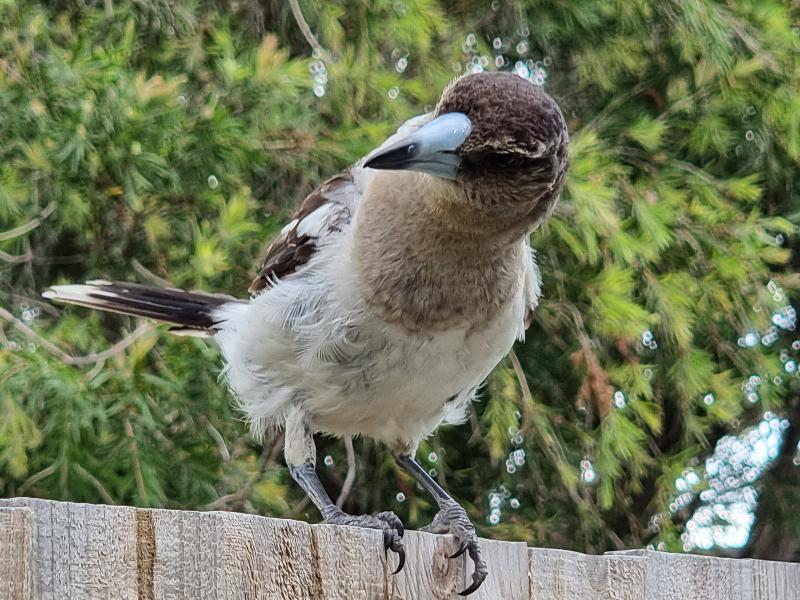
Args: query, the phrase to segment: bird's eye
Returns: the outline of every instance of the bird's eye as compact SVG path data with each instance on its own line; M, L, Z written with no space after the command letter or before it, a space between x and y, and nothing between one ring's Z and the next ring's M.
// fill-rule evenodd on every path
M487 166L492 170L507 170L517 168L522 165L523 161L521 157L511 154L492 153L485 156L484 160Z
M480 174L504 173L514 170L521 170L527 167L527 161L525 157L510 153L481 152L471 154L465 157L463 161L463 168L466 172Z

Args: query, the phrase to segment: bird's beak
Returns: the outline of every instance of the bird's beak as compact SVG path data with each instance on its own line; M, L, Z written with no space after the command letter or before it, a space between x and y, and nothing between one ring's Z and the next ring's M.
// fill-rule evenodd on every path
M379 149L365 161L364 166L369 168L391 170L411 170L427 173L443 178L455 180L462 160L456 153L457 148L467 139L472 127L470 119L462 113L453 112L444 114L430 121L410 135L384 148Z

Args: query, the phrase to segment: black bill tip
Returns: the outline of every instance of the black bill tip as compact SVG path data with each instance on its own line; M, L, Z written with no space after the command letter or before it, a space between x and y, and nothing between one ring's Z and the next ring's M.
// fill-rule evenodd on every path
M400 170L408 168L420 154L420 147L418 143L409 143L401 142L375 155L364 164L364 167L368 168L390 170Z

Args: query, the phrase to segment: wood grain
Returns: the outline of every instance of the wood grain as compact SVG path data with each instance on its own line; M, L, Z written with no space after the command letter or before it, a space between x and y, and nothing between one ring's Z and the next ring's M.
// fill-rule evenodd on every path
M256 598L268 600L310 600L318 597L310 526L306 523L235 513L213 512L206 513L164 510L152 510L155 550L153 574L153 597L160 599L233 599Z
M76 598L92 598L114 600L137 600L136 555L134 508L57 502L27 498L0 500L0 506L23 506L32 509L32 543L33 597L39 600L60 600Z
M30 600L32 597L32 510L25 508L1 507L0 512L0 600Z
M608 599L618 600L651 599L646 594L646 559L639 557L586 555L565 550L539 549L528 549L529 564L530 600Z
M464 563L463 558L453 560L446 558L457 550L458 545L450 535L437 535L414 531L405 531L404 542L407 556L406 567L399 573L391 578L388 598L392 600L410 600L420 598L435 600L450 600L458 598L457 592L463 589L464 577ZM392 562L392 567L397 563Z
M312 527L312 537L315 550L316 566L320 584L319 600L384 600L387 596L388 581L396 563L396 557L385 558L383 547L383 535L381 531L352 527L320 524Z
M397 555L384 553L382 533L366 529L306 523L237 513L178 511L66 503L24 498L0 500L0 600L64 599L201 600L205 599L326 600L455 600L471 579L472 563L465 557L447 559L456 549L454 538L407 530L404 540L407 556L405 570L395 575ZM800 564L730 559L639 550L610 553L599 556L561 550L529 548L523 543L481 540L490 575L470 600L800 600Z

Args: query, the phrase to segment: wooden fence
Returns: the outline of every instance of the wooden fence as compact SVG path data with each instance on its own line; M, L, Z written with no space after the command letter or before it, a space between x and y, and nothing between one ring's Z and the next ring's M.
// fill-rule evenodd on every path
M0 500L0 600L55 599L192 599L346 600L455 599L469 580L469 562L463 557L450 561L445 556L456 548L451 537L408 531L405 537L407 561L404 571L392 576L397 557L384 558L381 532L348 527L321 525L235 513L156 510L16 498ZM800 564L752 560L739 560L644 551L634 551L596 556L560 550L529 548L523 543L483 540L483 547L491 574L471 600L634 600L800 600Z

